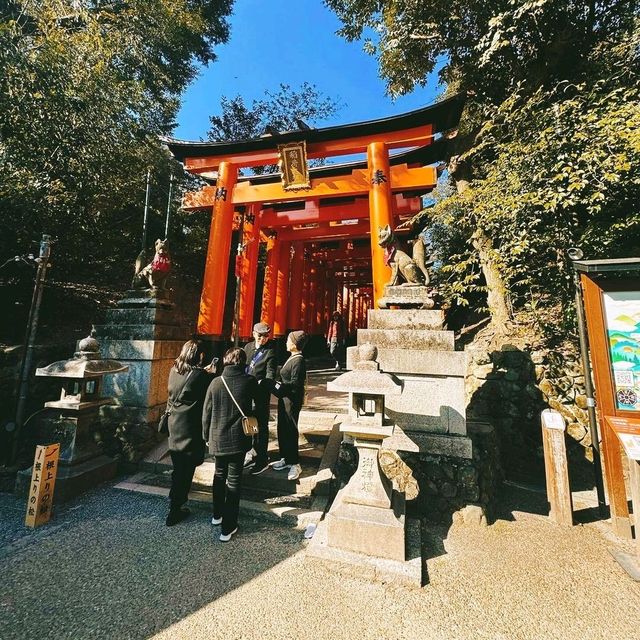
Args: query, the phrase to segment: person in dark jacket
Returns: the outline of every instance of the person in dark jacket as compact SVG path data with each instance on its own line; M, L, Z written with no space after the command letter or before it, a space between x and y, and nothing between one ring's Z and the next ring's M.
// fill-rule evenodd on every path
M245 467L252 466L251 475L257 475L268 469L269 411L271 392L276 376L276 356L273 342L269 338L271 328L267 323L259 322L254 325L253 330L254 340L243 347L247 357L247 365L246 372L255 377L258 382L258 392L256 398L256 417L258 421L258 434L253 437L253 448L247 455L245 459Z
M282 458L271 465L274 470L288 470L288 480L295 480L300 477L301 470L298 451L298 418L304 399L306 376L306 365L302 352L308 338L304 331L294 331L288 334L286 348L291 354L280 370L280 381L274 385L274 393L278 398L277 431L280 454Z
M190 511L183 506L187 501L195 469L204 459L205 446L201 430L201 419L205 394L212 377L209 368L203 368L205 344L199 340L190 340L183 345L179 355L170 371L168 382L168 404L171 408L168 420L168 445L173 467L171 487L169 496L170 502L169 513L166 520L167 526L173 526L188 517Z
M202 418L203 437L209 444L209 452L215 456L215 473L213 483L213 512L212 525L222 525L220 540L226 543L237 532L239 505L244 456L251 446L251 438L245 435L242 426L242 415L253 415L253 404L257 393L258 385L256 378L245 372L246 354L243 349L236 347L228 350L223 357L224 368L221 376L212 381L206 393Z

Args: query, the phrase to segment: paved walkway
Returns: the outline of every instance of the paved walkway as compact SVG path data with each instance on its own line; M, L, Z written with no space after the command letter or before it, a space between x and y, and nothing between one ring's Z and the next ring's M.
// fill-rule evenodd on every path
M228 544L218 542L205 512L194 513L191 519L173 528L164 527L165 501L159 497L118 491L107 485L58 509L51 524L32 532L22 526L24 503L9 495L0 493L0 637L4 640L40 638L187 639L307 639L498 640L578 639L637 640L640 636L640 586L629 579L607 552L612 545L631 547L607 536L608 525L599 523L564 529L553 526L539 514L540 496L512 489L505 497L503 514L493 525L485 528L430 528L425 531L428 583L423 589L407 589L369 582L325 568L306 556L303 532L280 524L243 518L240 534Z

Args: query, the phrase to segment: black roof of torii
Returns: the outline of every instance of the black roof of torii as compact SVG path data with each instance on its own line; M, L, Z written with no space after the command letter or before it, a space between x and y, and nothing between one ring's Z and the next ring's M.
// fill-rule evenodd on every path
M463 94L458 94L434 104L399 115L364 122L321 128L300 129L246 140L211 142L213 141L197 142L163 139L166 145L177 160L182 161L189 157L219 156L272 149L279 145L303 140L309 144L403 130L429 124L433 125L433 133L440 133L457 127L466 98Z

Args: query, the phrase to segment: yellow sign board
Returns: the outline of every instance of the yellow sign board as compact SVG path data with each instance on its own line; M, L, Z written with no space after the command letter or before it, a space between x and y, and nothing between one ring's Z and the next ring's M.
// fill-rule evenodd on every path
M59 458L60 444L43 445L36 448L25 522L25 526L36 527L48 522L51 516L53 496Z

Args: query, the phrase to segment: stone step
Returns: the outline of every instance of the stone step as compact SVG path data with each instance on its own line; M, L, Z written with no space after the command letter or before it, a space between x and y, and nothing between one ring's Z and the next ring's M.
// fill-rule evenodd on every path
M328 506L328 498L324 496L302 496L290 495L271 497L259 496L252 492L243 490L243 498L240 502L240 512L246 516L262 518L269 520L284 521L303 529L310 523L318 524ZM138 473L115 485L114 488L121 490L134 491L160 497L167 500L169 492L168 487L149 484L146 480L144 473ZM206 513L210 518L212 497L210 488L206 491L192 490L189 495L188 506L193 510Z
M426 375L454 377L465 377L467 373L468 357L467 352L433 350L419 357L413 351L402 349L395 349L379 348L377 359L382 371L392 373L404 373ZM347 353L346 369L353 369L357 356L357 348L348 348Z
M357 329L357 344L371 343L379 348L396 349L405 349L417 351L437 350L444 351L451 351L455 350L454 341L454 331L397 329Z
M442 330L444 323L444 312L440 310L404 309L372 309L368 311L368 318L367 327L370 329L402 329L425 330Z

